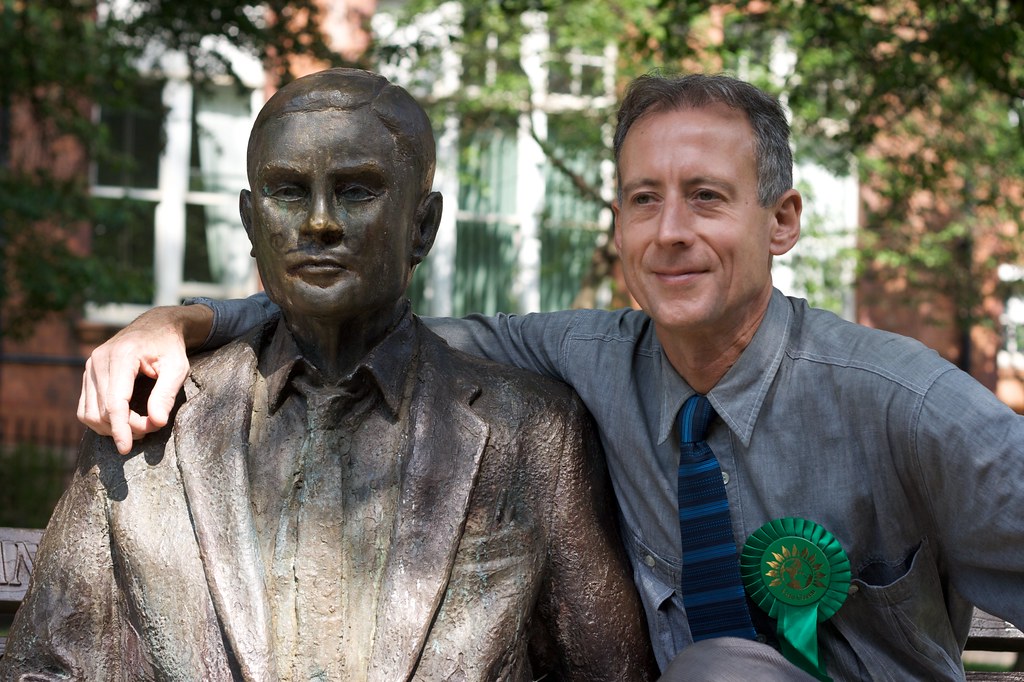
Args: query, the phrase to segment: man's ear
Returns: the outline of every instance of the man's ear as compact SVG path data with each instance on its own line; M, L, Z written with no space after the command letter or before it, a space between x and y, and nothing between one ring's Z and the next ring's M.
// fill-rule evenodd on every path
M790 189L785 192L777 202L774 212L774 221L770 241L770 252L774 257L787 253L797 242L800 236L801 229L802 197L796 189Z
M443 205L442 195L438 192L431 192L422 199L414 217L415 223L413 227L412 244L412 260L411 265L416 265L423 261L433 245L440 223Z
M251 256L255 257L254 248L255 243L252 228L252 196L249 190L244 189L240 191L239 200L239 210L241 220L252 246L250 252Z

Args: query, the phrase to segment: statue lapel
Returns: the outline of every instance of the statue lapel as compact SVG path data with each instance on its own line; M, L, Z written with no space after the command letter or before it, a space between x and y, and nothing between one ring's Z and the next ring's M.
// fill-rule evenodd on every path
M414 396L411 408L413 441L409 460L404 470L398 511L389 558L381 588L382 600L377 613L375 642L369 668L371 682L394 682L412 677L448 583L466 519L468 506L488 436L488 425L471 409L470 404L480 388L474 386L454 386L451 370L440 369L431 361L432 353L423 352L418 386L427 388Z
M194 369L190 384L191 394L176 416L175 445L186 498L190 509L210 592L226 638L245 680L269 680L277 677L269 627L269 610L251 510L246 459L257 361L250 345L240 343L217 354L216 360Z

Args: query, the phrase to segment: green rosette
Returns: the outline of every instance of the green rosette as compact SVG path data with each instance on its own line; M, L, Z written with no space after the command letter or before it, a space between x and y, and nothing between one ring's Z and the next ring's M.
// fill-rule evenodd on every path
M820 525L806 519L788 517L770 521L752 534L745 544L740 557L741 576L746 590L755 603L777 621L777 631L782 653L789 661L821 680L830 680L820 659L817 640L817 625L834 615L846 600L851 579L850 562L840 544L832 534Z

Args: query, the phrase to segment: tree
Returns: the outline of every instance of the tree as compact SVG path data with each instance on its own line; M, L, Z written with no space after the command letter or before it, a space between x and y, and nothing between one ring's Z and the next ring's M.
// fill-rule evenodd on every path
M882 291L903 303L903 314L923 315L937 296L947 302L960 347L951 353L964 369L971 370L971 329L993 316L984 304L996 293L998 263L1019 262L1024 256L1020 237L1024 221L1024 125L1024 5L1004 0L983 0L949 3L940 0L890 1L870 4L820 1L779 3L779 11L750 15L756 31L784 32L797 56L796 68L785 84L801 152L826 163L853 157L866 191L860 244L861 288L870 295Z
M112 159L108 132L92 115L96 107L135 108L142 76L137 65L171 49L185 55L193 82L201 84L218 74L232 75L228 49L240 49L259 56L278 79L287 79L292 60L310 57L337 64L339 57L329 50L320 31L316 0L271 0L257 5L228 0L135 0L120 14L93 0L0 0L0 55L6 71L0 81L0 309L3 317L0 335L23 338L46 313L73 308L86 300L104 302L149 285L146 276L107 265L88 254L89 226L104 217L100 212L112 210L89 198L88 162L100 159L131 165L132 158ZM131 202L115 206L123 221L133 218Z
M524 13L544 11L554 32L553 59L573 48L594 50L596 42L615 41L619 89L634 76L658 67L667 71L730 71L782 96L792 111L796 158L822 164L841 174L856 172L867 193L859 257L862 276L888 281L897 276L922 296L949 296L957 326L967 330L986 313L980 308L983 295L990 292L994 264L1020 260L1024 170L1024 4L1010 0L879 0L872 2L832 0L738 0L728 3L699 0L621 0L611 3L535 0L495 0L464 4L463 22L453 34L462 57L463 76L481 72L496 55L486 41L496 36L502 72L489 88L462 89L452 95L457 107L521 110L530 100L529 84L517 62ZM611 271L614 260L610 239L597 251L587 288ZM610 123L614 113L612 107L581 117L580 126ZM409 18L441 4L432 0L409 3ZM416 58L430 54L430 44L411 48ZM572 165L553 158L554 166L568 169Z

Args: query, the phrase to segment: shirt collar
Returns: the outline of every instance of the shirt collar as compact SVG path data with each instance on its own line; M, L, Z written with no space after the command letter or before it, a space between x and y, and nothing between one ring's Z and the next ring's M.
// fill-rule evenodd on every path
M339 386L359 380L360 376L376 388L393 416L397 416L401 407L410 366L415 359L416 339L416 327L408 305L401 319L384 338L369 352L349 375L340 381ZM290 390L293 377L300 373L316 377L319 373L303 357L283 318L278 321L270 343L263 352L260 363L267 382L270 413L278 409Z
M707 395L716 412L740 440L745 447L749 445L753 429L769 388L778 372L787 346L792 320L792 306L781 292L774 288L766 313L750 343L741 354L738 360ZM661 353L662 375L662 393L659 438L659 445L669 438L682 405L695 391L676 373L662 348Z

